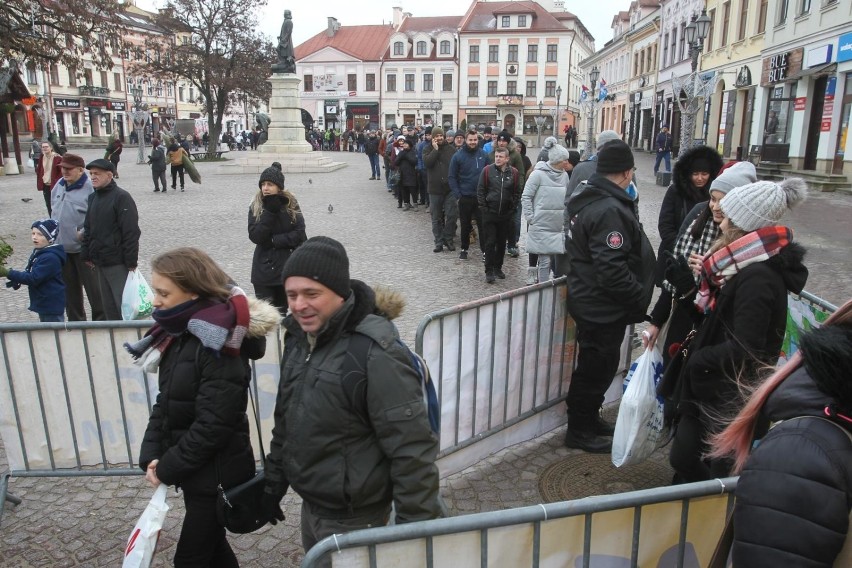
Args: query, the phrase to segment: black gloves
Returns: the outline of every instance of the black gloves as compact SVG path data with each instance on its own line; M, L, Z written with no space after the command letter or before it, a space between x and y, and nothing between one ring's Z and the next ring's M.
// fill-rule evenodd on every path
M264 492L261 503L262 507L263 518L269 521L269 524L276 525L278 521L282 521L286 518L280 506L281 497L268 493Z
M676 257L670 252L666 250L667 259L667 263L665 271L665 278L675 289L678 295L682 297L689 295L696 287L694 275L688 264L686 259L683 255Z
M273 213L278 213L282 210L284 203L283 198L279 195L276 194L272 195L267 195L263 196L262 200L263 204L263 208Z

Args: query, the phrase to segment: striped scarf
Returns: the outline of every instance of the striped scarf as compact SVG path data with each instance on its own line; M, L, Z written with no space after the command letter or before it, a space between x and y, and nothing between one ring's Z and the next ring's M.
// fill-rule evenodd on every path
M698 292L695 303L699 311L706 314L715 309L717 293L722 286L744 268L751 264L762 262L776 255L792 241L792 230L782 226L769 226L749 233L727 246L704 258Z
M141 340L133 344L125 343L124 347L134 359L134 363L148 372L156 372L163 355L172 343L175 337L186 331L197 337L205 348L216 354L223 353L230 356L239 356L242 343L247 334L250 317L247 296L241 288L234 286L231 290L231 295L226 302L204 303L188 307L186 313L166 314L161 315L154 311L154 318L157 322L145 335Z
M692 231L694 226L698 219L694 220L685 231L681 234L676 242L673 252L675 257L682 256L688 260L692 253L704 256L719 236L720 230L717 224L713 222L712 217L708 217L699 239L693 238ZM668 281L664 279L662 287L674 296L680 295ZM698 277L696 277L696 285L698 282Z

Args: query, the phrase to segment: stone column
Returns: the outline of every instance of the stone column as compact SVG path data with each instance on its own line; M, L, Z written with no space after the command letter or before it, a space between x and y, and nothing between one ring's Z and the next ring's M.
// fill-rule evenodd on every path
M301 112L299 92L299 85L301 81L295 74L274 73L268 80L272 86L272 93L269 104L271 122L269 126L267 142L259 147L260 153L275 154L295 154L310 153L314 150L305 139L305 129L301 119Z

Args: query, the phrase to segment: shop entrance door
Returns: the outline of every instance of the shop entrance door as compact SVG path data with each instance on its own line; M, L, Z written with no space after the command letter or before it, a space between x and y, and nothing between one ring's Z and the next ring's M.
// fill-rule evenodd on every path
M515 131L516 117L512 114L505 114L503 121L503 128L509 132L514 135Z
M852 73L846 75L844 93L841 110L840 120L832 168L832 174L843 174L843 169L850 119L850 111L852 111Z
M803 170L816 170L817 157L819 146L819 140L821 129L821 122L825 100L825 92L827 84L827 77L823 76L815 80L813 102L809 120L804 159Z

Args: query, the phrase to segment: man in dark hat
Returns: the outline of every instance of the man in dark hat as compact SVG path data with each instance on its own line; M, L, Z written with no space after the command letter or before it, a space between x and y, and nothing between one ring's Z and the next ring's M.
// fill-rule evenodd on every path
M55 243L63 246L67 258L62 270L62 277L65 283L66 313L68 321L86 321L86 316L83 295L83 289L89 301L93 321L103 321L105 317L96 267L86 265L81 253L82 229L88 209L91 195L94 191L92 183L85 170L85 162L81 156L67 152L60 163L62 177L53 188L51 193L52 207L52 218L58 222L59 230Z
M135 202L130 194L118 186L114 180L115 168L109 160L97 159L86 165L95 191L89 198L89 204L84 223L81 252L82 258L87 265L97 267L101 298L106 320L122 320L121 303L124 286L129 272L136 269L138 261L139 239L141 233L138 222L138 212Z
M491 126L488 126L483 129L482 137L479 142L480 148L484 148L485 144L492 142L493 130Z
M609 453L614 427L602 420L600 410L605 394L615 375L626 325L643 321L653 292L655 260L653 250L639 222L635 188L633 181L634 157L628 145L621 140L607 142L599 151L597 157L597 172L568 199L565 247L569 263L567 307L576 324L579 353L566 400L569 420L565 441L566 446L594 453Z
M306 552L326 536L387 524L393 502L398 524L441 517L438 471L435 462L439 443L430 426L423 402L419 375L411 366L406 348L400 343L392 319L401 312L402 300L395 293L375 291L361 281L349 279L349 259L343 246L333 238L318 236L307 240L293 252L284 267L282 276L291 314L283 320L286 336L270 451L266 464L266 486L263 508L267 518L283 520L279 502L290 487L302 497L301 521L302 543ZM371 339L365 374L366 383L354 386L349 400L340 382L350 346L360 335ZM328 556L322 566L331 566Z

